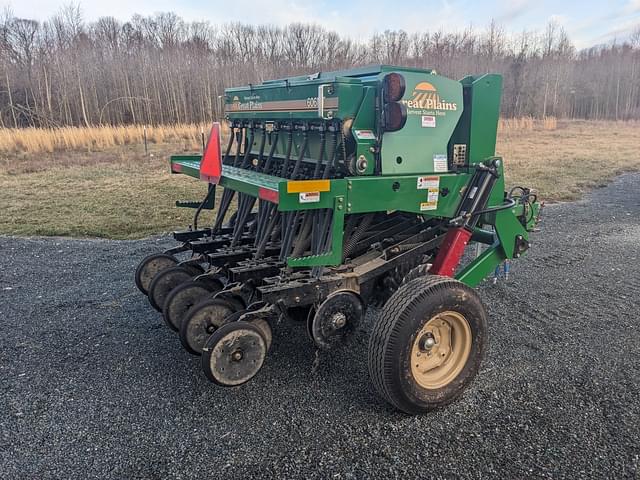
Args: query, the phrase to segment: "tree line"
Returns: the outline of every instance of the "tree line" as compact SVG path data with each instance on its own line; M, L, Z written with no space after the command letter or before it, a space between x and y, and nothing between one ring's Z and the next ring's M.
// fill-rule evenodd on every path
M435 31L410 34L401 30L373 34L367 41L354 41L318 25L296 23L284 26L233 23L216 26L206 22L187 22L171 11L150 16L135 15L126 23L107 16L92 22L85 21L78 6L67 6L45 22L15 17L8 9L0 17L0 127L124 124L136 123L153 124L208 122L221 116L221 96L225 88L292 75L379 63L431 68L450 78L495 71L504 75L502 115L596 119L640 119L640 25L626 41L577 50L559 24L550 23L543 32L508 33L494 22L482 31L469 29L458 32Z

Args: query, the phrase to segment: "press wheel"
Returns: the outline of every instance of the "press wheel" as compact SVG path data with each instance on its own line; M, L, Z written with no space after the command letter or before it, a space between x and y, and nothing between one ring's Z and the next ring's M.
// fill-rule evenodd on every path
M477 374L484 354L487 335L487 313L475 290L452 278L428 275L410 281L399 288L387 302L376 320L370 338L368 354L370 376L374 385L383 398L400 410L409 413L419 413L448 404L460 395Z
M180 266L174 266L163 270L156 275L150 285L148 295L149 301L153 308L159 311L162 311L166 298L173 289L182 283L191 280L195 273L191 268Z
M310 310L309 317L308 330L317 347L324 350L328 350L344 345L360 323L364 313L362 301L355 293L348 291L338 291L330 295L315 309Z
M178 261L174 256L163 253L157 253L145 257L139 264L136 269L134 277L135 283L138 289L147 296L150 284L157 273L165 269L176 265Z
M219 290L221 288L215 289L216 285L210 282L205 282L198 280L191 280L182 283L170 291L166 298L163 308L163 317L168 326L173 330L179 332L181 323L189 310L192 307L209 295Z
M206 299L193 306L188 312L182 321L180 327L180 340L185 349L190 353L197 355L201 355L204 347L210 336L219 328L226 323L230 321L229 317L236 311L233 304L223 299L217 298Z
M229 387L244 384L255 376L262 367L268 350L266 341L260 328L251 322L241 321L236 321L224 325L213 333L207 342L202 354L202 366L205 374L209 380L221 386Z

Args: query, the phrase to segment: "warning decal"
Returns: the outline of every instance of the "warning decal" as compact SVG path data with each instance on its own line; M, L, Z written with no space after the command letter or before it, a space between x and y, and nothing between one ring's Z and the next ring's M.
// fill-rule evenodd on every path
M356 137L361 140L375 140L375 135L373 131L371 130L354 130Z
M417 178L417 189L421 190L422 189L428 189L432 188L439 189L439 176L423 176Z
M303 193L299 193L299 203L316 203L320 201L320 192L301 192Z
M431 115L423 115L421 118L421 126L424 128L435 128L436 126L436 117Z
M439 194L439 176L427 176L425 177L418 177L417 184L417 189L427 190L427 197L426 201L420 203L420 211L436 210L437 209Z

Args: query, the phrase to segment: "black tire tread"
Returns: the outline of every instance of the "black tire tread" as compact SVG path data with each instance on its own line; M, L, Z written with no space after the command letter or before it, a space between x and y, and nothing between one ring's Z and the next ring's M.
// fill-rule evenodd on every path
M473 289L450 277L434 275L428 275L416 278L402 285L389 299L380 312L375 322L370 336L368 350L368 367L371 380L378 393L388 402L399 410L406 410L400 403L398 398L389 388L386 379L393 375L394 364L384 354L398 342L396 326L403 320L402 313L411 305L437 290L446 288L452 285L462 286L475 294Z

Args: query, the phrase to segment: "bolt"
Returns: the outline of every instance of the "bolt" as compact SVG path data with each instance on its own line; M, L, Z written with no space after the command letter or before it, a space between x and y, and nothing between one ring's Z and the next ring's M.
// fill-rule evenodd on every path
M332 318L332 322L333 326L337 329L343 328L346 325L347 321L346 316L342 313L335 313Z
M232 360L234 361L238 361L242 360L243 356L243 355L242 351L238 350L237 350L232 353Z
M358 172L362 173L363 172L367 169L368 164L365 156L364 155L360 155L356 164L356 169L357 167Z
M420 348L421 350L425 350L427 351L431 349L436 345L436 341L435 338L431 332L427 332L421 339L420 344Z

